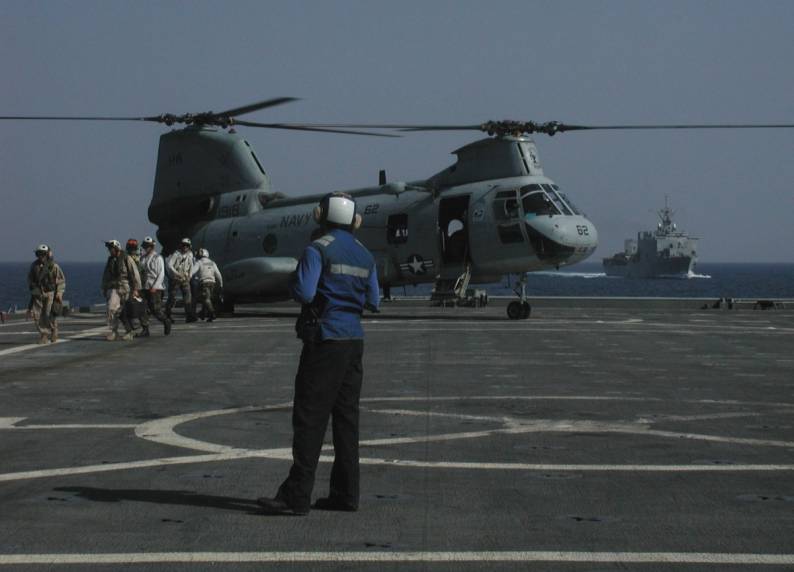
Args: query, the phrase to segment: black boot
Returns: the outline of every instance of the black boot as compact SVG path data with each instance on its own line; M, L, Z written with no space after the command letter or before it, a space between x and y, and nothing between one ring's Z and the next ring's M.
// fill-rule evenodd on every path
M145 337L149 337L150 333L148 327L143 327L141 331L135 334L134 335L135 338Z
M164 332L166 336L170 335L171 331L172 321L170 318L166 317L164 321Z

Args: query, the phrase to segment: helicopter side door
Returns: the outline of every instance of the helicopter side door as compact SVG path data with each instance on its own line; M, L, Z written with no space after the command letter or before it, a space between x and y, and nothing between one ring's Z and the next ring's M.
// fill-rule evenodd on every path
M438 220L439 237L443 264L452 266L463 265L470 261L470 250L468 220L468 215L470 196L469 194L443 198L439 201Z

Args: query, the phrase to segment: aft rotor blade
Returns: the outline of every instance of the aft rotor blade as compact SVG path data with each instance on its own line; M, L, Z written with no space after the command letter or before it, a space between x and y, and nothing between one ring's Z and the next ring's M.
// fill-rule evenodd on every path
M794 128L794 124L690 124L668 125L610 125L596 126L576 125L558 124L557 131L562 132L566 131L587 130L672 130L679 129L683 130L714 129L764 129L787 128Z
M213 115L233 117L249 113L255 111L288 103L299 100L299 98L291 97L281 97L277 98L273 98L249 105L235 108L221 112L215 113Z
M483 124L477 125L397 125L389 127L409 132L432 131L478 130L494 134L521 133L544 133L550 135L562 132L592 130L677 130L728 129L754 129L793 128L794 124L681 124L659 125L607 125L597 126L564 124L559 122L548 122L544 123L507 121L490 121Z
M344 129L327 128L301 124L267 123L263 123L235 120L232 124L244 126L277 129L307 131L329 133L357 135L381 137L401 137L400 135L377 133Z

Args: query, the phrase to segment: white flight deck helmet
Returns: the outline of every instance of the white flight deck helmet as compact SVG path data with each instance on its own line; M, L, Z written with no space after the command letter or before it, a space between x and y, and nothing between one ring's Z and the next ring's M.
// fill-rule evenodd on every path
M360 227L362 221L361 216L356 213L356 204L354 199L348 194L339 192L335 192L325 196L314 210L313 215L316 222L321 223L329 223L354 230Z
M180 243L180 247L183 246L191 247L192 245L190 238L185 237L187 238L183 238Z
M115 248L121 250L121 245L119 241L114 239L105 242L105 246L109 249Z
M208 250L202 248L198 250L197 255L198 258L209 258L209 254Z
M146 236L143 240L141 244L144 248L155 245L155 242L153 238L149 236Z
M35 251L35 255L38 256L42 253L46 253L48 254L50 250L47 244L41 244L39 245L38 245Z

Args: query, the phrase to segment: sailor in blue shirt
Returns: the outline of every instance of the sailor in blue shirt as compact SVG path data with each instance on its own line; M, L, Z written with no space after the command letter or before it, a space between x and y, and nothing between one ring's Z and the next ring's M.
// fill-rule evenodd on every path
M362 381L363 330L359 319L365 308L377 312L379 299L378 281L373 255L351 234L361 223L353 198L343 193L333 193L323 198L313 215L325 232L304 250L291 284L292 296L304 306L295 329L304 344L296 377L293 410L293 466L274 498L260 497L257 501L268 513L306 515L309 511L316 470L329 418L331 417L335 458L331 473L328 497L317 499L314 509L356 511L359 503L359 403Z

